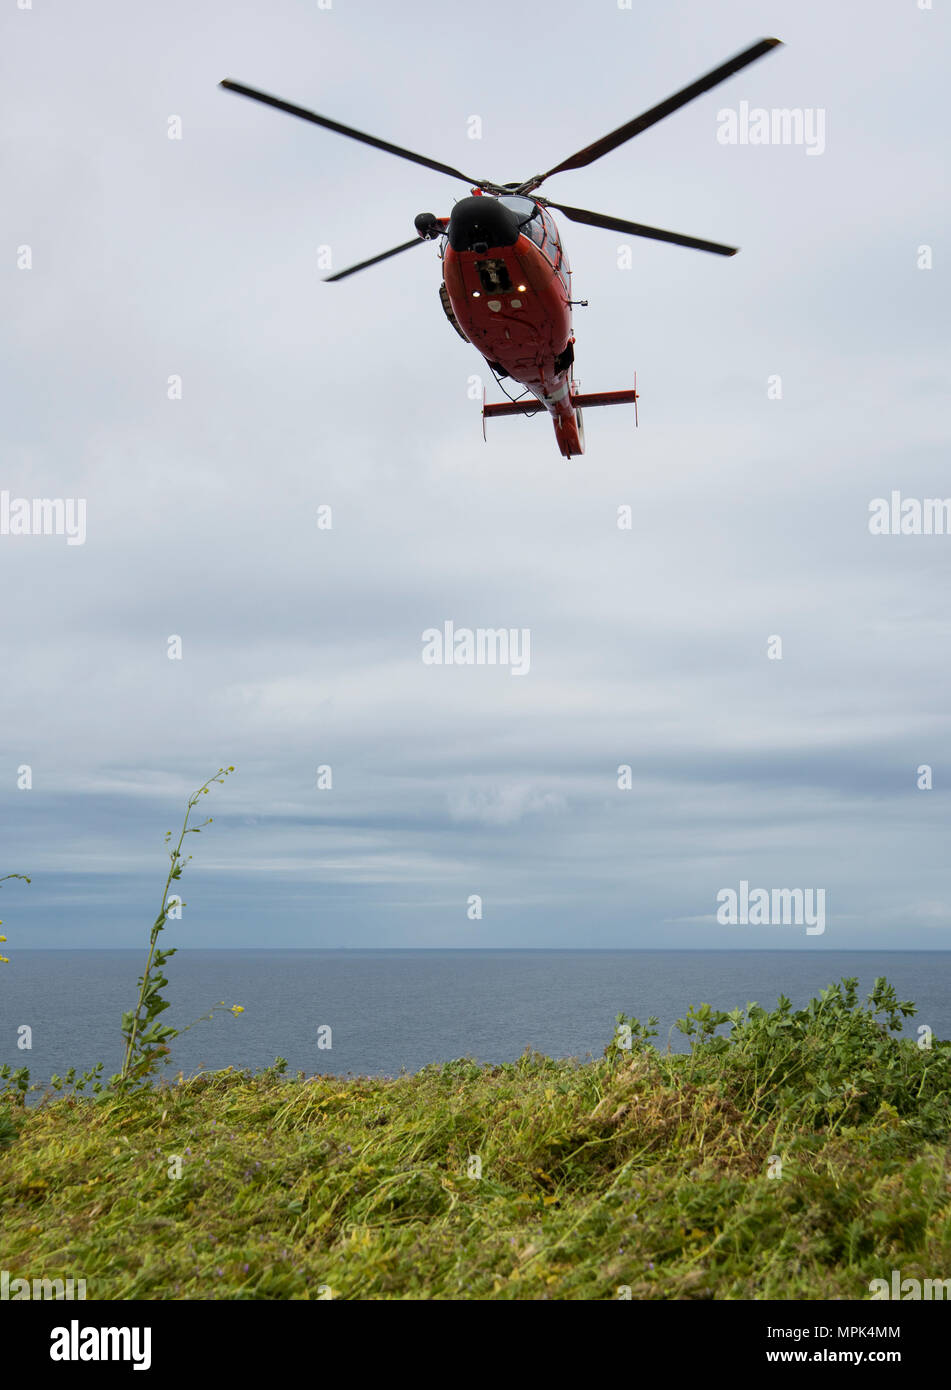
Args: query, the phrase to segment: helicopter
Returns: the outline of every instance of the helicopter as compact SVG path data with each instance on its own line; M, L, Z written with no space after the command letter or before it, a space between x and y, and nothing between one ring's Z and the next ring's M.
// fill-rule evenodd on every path
M730 257L738 248L559 203L536 193L543 183L555 175L588 166L777 47L782 41L769 37L760 40L673 95L547 170L519 183L497 184L485 178L475 179L457 169L232 80L222 80L221 87L470 185L470 195L456 201L448 218L422 212L415 217L415 238L324 278L337 282L419 245L438 240L443 276L439 291L443 310L457 334L481 353L504 393L506 378L524 388L523 396L489 404L483 399L483 435L487 418L549 412L561 454L569 459L584 453L583 408L633 403L637 422L636 376L632 389L583 394L573 374L575 340L571 307L588 301L572 299L571 271L551 208L571 221Z

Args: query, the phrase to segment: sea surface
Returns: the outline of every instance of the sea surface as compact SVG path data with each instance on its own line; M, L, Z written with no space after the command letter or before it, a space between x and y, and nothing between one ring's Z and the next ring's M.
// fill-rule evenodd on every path
M798 1007L841 976L858 976L863 996L881 974L919 1008L905 1033L927 1023L936 1037L951 1038L951 952L472 950L182 950L167 964L169 1009L161 1019L181 1029L220 1001L245 1007L239 1017L226 1012L196 1025L174 1042L169 1074L227 1067L259 1069L283 1056L292 1072L391 1075L464 1056L487 1062L512 1061L528 1047L555 1057L599 1055L612 1036L616 1014L660 1018L656 1045L684 1051L688 1044L674 1026L690 1004L706 1003L727 1010L752 1000L770 1008L782 992ZM19 950L0 978L0 1063L29 1067L34 1082L103 1060L107 1077L121 1061L120 1017L134 1005L144 952L128 950ZM33 1032L29 1051L16 1046L22 1024ZM319 1048L320 1030L329 1027L332 1046Z

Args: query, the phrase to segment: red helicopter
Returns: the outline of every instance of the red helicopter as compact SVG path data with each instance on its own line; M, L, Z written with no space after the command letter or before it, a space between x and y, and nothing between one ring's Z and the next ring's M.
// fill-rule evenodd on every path
M443 273L439 294L447 317L460 336L479 350L500 383L508 378L527 389L521 398L483 406L483 433L485 418L517 414L533 414L544 408L551 414L561 454L568 458L584 453L583 407L627 403L637 406L636 377L634 389L581 394L572 372L575 339L572 324L572 300L570 270L550 208L555 208L572 221L727 256L736 255L736 248L557 203L534 194L544 181L556 174L587 166L780 45L780 39L764 38L664 101L551 168L523 182L499 185L484 179L473 179L456 169L231 80L221 81L222 87L471 185L471 195L456 202L448 219L424 212L415 217L416 238L325 278L335 282L427 241L439 239Z

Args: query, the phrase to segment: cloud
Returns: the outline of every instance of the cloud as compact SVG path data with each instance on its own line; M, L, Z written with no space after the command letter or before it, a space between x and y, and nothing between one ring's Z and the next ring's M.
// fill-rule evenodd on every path
M526 816L548 813L563 813L567 808L566 800L560 793L535 787L526 783L512 783L500 787L490 788L469 787L457 793L450 793L448 797L450 815L453 821L467 823L479 823L491 826L508 826L522 821Z

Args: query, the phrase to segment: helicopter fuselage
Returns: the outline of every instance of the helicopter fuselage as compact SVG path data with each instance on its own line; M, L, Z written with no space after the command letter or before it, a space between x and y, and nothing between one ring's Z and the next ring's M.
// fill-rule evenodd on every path
M580 412L572 404L574 342L571 307L571 273L554 220L544 207L526 196L494 198L474 191L472 196L457 203L445 226L447 240L443 252L443 280L456 329L482 354L497 375L524 386L552 416L559 448L569 458L583 453L583 429Z
M572 404L573 333L571 303L571 273L554 220L544 207L525 197L500 198L501 209L489 209L490 198L476 195L457 204L449 221L443 261L444 284L460 331L500 374L524 386L552 416L559 447L566 458L583 453L583 431L580 414ZM499 218L498 211L512 212L511 218Z

